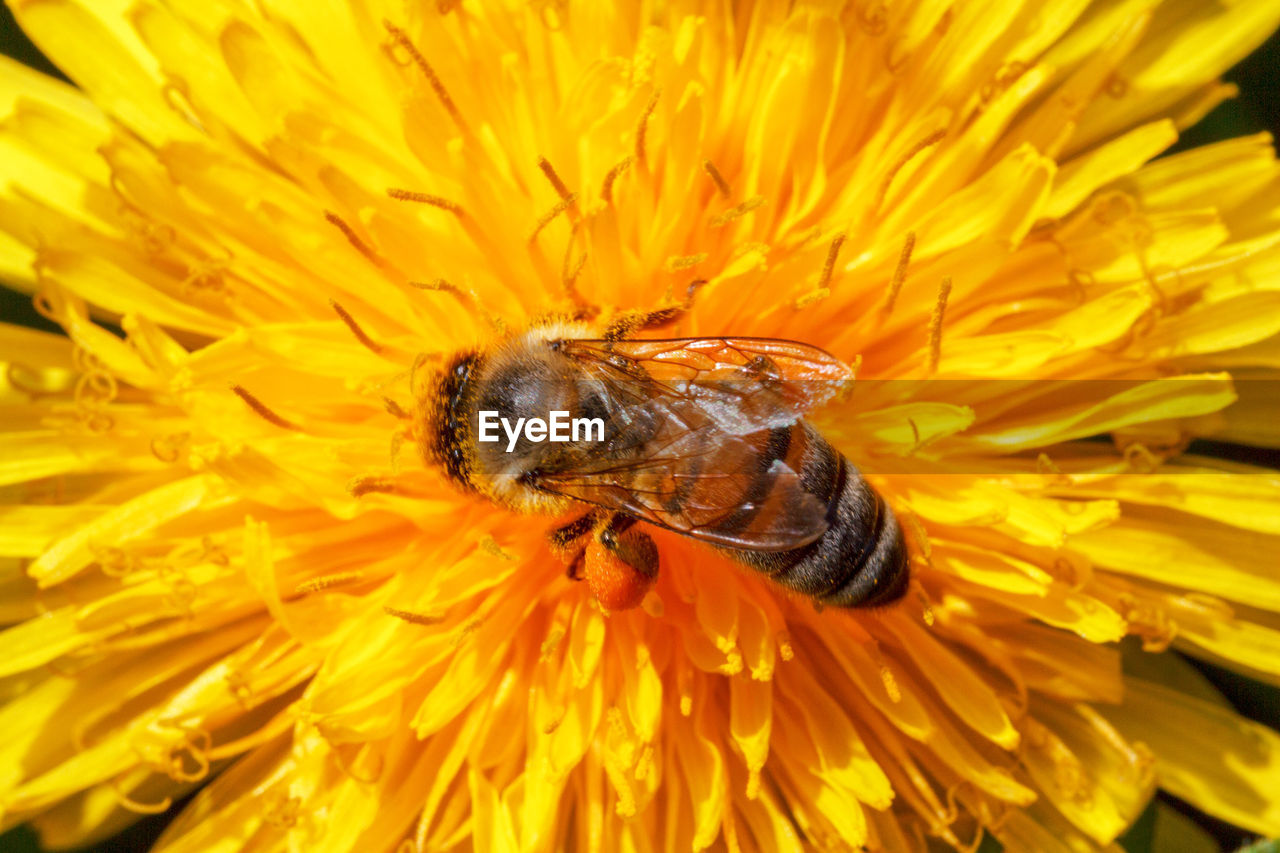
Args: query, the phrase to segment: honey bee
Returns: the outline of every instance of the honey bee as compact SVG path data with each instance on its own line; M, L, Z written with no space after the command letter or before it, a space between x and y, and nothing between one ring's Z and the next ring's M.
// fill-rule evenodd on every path
M602 606L611 611L637 606L657 578L660 553L644 526L662 528L695 539L824 606L865 607L888 604L904 595L908 581L907 554L896 515L851 465L802 416L827 401L853 375L848 367L821 349L788 340L749 338L635 339L611 332L593 337L587 323L563 322L533 328L487 349L456 354L425 388L417 413L420 451L460 486L518 511L577 515L550 533L550 544L569 566L570 577L585 580ZM589 428L572 431L554 415L576 414Z

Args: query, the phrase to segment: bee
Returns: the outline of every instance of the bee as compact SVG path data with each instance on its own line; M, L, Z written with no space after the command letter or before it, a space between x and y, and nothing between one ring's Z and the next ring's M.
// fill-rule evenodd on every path
M645 526L665 529L703 543L823 606L866 607L888 604L904 595L908 583L907 553L896 515L848 462L802 416L827 401L853 374L847 366L821 349L794 341L754 338L635 339L615 333L592 336L589 324L565 321L532 328L483 351L461 352L447 362L419 400L417 436L422 454L461 487L518 511L575 516L550 532L550 544L608 611L637 606L656 580L661 557ZM510 430L510 424L530 423L566 411L604 425L603 435L577 434L564 440L545 440L545 430ZM482 425L492 428L495 417L506 420L501 439L482 436Z

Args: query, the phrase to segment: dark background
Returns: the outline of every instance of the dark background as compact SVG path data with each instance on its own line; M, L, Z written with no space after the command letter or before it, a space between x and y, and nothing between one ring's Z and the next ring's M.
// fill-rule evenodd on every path
M1172 152L1218 140L1267 130L1280 137L1280 33L1226 74L1226 79L1239 85L1241 96L1218 107L1203 122L1185 132ZM1193 661L1199 670L1231 701L1242 714L1280 730L1280 691L1211 665ZM95 853L122 853L146 850L176 813L175 809L166 814L142 818L136 825L108 841L89 849ZM7 7L0 1L0 51L46 73L61 76L17 28ZM1219 840L1225 850L1234 850L1254 840L1245 833L1162 793L1160 798L1196 820ZM27 296L0 287L0 319L53 331L58 330L34 312ZM1206 442L1192 450L1226 458L1280 467L1280 453ZM1154 809L1150 809L1121 842L1130 853L1143 853L1150 848ZM39 850L33 833L23 826L0 836L0 853L32 853ZM987 842L981 847L984 852L998 850L999 846Z

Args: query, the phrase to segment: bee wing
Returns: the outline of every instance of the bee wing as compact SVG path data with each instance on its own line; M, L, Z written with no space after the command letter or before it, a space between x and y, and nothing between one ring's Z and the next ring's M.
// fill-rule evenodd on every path
M822 349L790 340L759 338L683 338L617 341L576 339L555 342L560 352L579 362L589 375L622 383L635 382L642 386L620 396L626 401L642 396L700 396L708 409L714 409L730 432L753 431L763 427L783 425L829 401L853 375L851 368ZM745 408L746 416L735 414Z
M563 458L552 468L539 469L532 481L536 487L623 512L648 522L711 543L744 550L779 551L801 547L819 538L828 529L827 503L805 489L801 476L784 461L777 443L789 441L791 428L803 413L829 398L852 371L822 350L789 341L719 338L627 341L566 340L557 344L561 352L579 360L606 422L605 441L583 456Z
M740 436L722 431L701 411L690 411L689 407L665 402L652 407L653 415L662 419L658 424L632 410L633 421L611 436L607 430L603 452L549 469L539 469L530 483L538 488L625 513L652 524L721 546L754 551L783 551L801 547L819 538L827 529L827 504L805 489L800 474L770 452L770 444L790 433L788 426Z

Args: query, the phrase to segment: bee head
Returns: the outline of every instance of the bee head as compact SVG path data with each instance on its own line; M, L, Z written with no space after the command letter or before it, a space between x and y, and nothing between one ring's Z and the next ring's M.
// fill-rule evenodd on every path
M467 449L467 400L474 391L473 380L481 360L479 353L469 352L460 354L445 364L426 390L424 428L421 432L424 456L429 460L442 466L449 477L464 485L471 486L472 459Z

